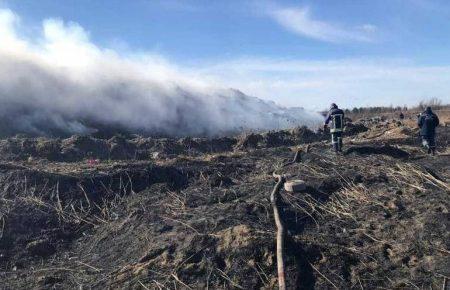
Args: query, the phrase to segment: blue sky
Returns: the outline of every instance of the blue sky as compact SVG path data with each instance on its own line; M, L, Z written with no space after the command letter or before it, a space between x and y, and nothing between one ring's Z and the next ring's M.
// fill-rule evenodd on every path
M303 106L314 109L325 107L333 100L347 107L368 105L413 104L425 98L436 97L450 103L450 2L443 0L385 0L359 1L345 0L335 1L325 0L293 1L226 1L136 0L130 1L108 0L52 0L0 0L0 7L10 10L20 18L20 34L28 39L40 33L42 21L46 19L59 19L68 25L72 22L83 28L91 43L99 47L111 49L123 55L150 54L159 56L182 73L227 87L234 87L246 93L289 106Z

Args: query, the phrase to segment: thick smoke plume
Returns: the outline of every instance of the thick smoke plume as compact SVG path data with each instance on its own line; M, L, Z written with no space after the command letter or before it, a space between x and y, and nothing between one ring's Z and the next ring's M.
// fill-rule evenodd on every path
M236 90L218 88L217 84L213 86L195 77L194 73L184 71L154 55L144 54L120 54L110 49L101 48L90 42L88 35L79 25L72 23L66 24L59 20L44 20L41 31L31 38L21 36L28 34L18 32L21 28L18 17L10 10L0 10L0 135L8 135L26 133L37 135L83 134L92 132L101 127L115 127L139 132L172 135L215 135L249 129L273 129L289 127L296 125L313 125L319 120L319 116L299 108L282 108L274 103L247 96Z

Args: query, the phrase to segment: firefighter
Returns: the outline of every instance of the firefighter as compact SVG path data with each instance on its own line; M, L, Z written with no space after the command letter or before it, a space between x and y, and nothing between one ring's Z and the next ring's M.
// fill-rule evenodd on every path
M339 109L337 105L333 103L334 104L331 104L330 110L325 120L324 126L324 130L325 132L327 126L330 122L331 121L330 131L332 139L332 143L333 147L336 152L342 152L342 145L343 147L342 137L344 125L344 111L340 109Z
M422 142L423 146L427 149L429 155L430 154L435 155L436 145L435 138L436 132L436 128L439 124L439 120L436 114L432 112L431 107L427 107L423 113L418 116L418 125L420 129L420 134L422 138Z

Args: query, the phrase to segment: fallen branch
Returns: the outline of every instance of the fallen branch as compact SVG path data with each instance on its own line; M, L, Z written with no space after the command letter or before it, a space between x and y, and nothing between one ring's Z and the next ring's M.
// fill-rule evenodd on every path
M279 290L286 290L285 277L285 269L283 253L284 253L284 245L285 229L280 216L277 204L278 196L279 192L285 181L284 175L279 175L274 173L273 176L278 180L272 191L270 198L271 203L273 208L275 223L277 228L276 243L277 264L278 278Z

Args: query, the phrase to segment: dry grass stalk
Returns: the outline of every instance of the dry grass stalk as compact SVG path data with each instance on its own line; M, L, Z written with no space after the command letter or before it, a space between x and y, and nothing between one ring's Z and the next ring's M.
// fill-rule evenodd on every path
M323 274L311 263L309 263L312 268L322 277L332 285L335 289L339 289L332 281Z
M218 268L216 268L216 269L222 277L223 278L226 280L232 285L236 288L244 290L245 288L235 282L224 272Z
M398 164L393 168L389 168L388 175L389 176L394 179L397 183L415 188L421 191L426 190L423 186L424 183L427 183L441 189L445 191L450 191L450 187L448 183L435 177L429 172L416 165L408 164Z
M192 288L179 279L177 275L173 273L172 272L172 277L179 283L183 286L187 288L188 289L192 289Z

